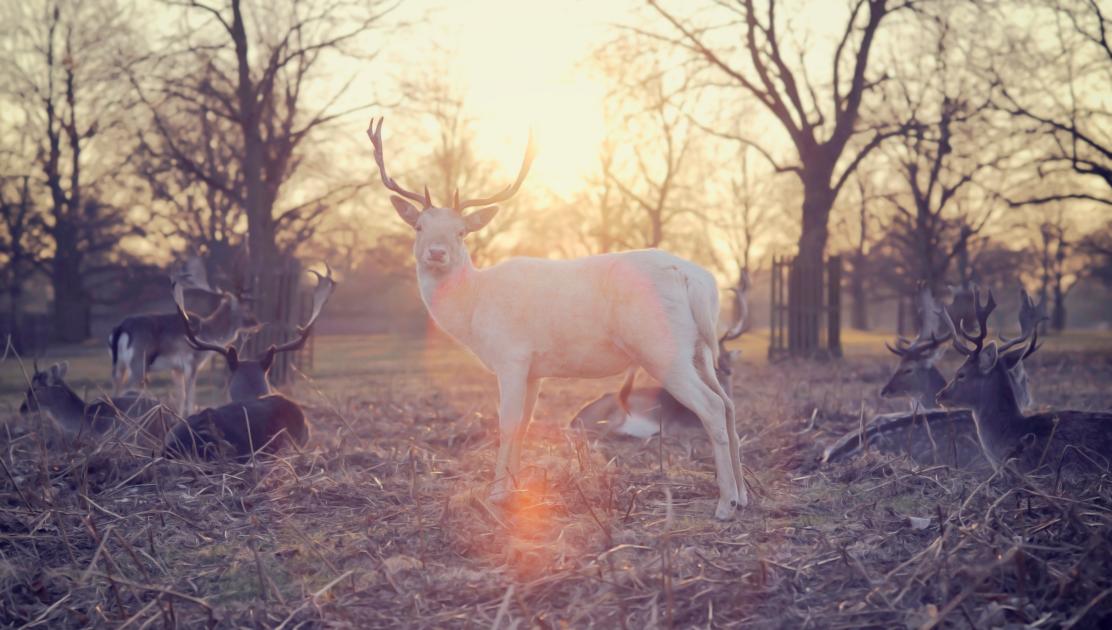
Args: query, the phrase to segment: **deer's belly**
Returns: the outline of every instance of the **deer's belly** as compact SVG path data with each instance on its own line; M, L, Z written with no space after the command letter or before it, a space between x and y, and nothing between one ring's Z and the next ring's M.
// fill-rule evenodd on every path
M185 370L192 360L192 353L187 354L181 353L176 354L162 354L155 358L150 367L150 371L181 371Z
M599 378L611 376L621 373L632 365L628 355L612 344L606 343L587 347L554 346L534 353L530 374L533 378L554 377L581 378Z

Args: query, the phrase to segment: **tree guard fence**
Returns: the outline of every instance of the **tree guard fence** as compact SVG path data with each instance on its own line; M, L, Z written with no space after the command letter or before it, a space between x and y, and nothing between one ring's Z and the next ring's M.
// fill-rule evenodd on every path
M278 345L297 337L297 327L308 321L312 311L312 286L304 281L307 274L297 259L287 258L282 262L257 274L250 285L254 301L253 310L259 321L264 323L263 327L244 342L241 352L252 357L260 355L271 345ZM270 382L277 387L290 382L296 370L310 369L313 364L315 338L313 334L299 351L278 353L275 357L269 372Z
M841 292L842 262L840 256L834 256L817 264L809 264L797 258L781 256L773 258L771 275L769 360L776 360L788 357L803 358L837 358L842 356L840 335L841 319Z

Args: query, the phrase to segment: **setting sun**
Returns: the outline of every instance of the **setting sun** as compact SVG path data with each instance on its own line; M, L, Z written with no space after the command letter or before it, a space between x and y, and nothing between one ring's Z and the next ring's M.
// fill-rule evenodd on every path
M535 135L539 152L529 179L534 187L543 187L560 196L583 188L585 176L597 167L597 158L605 133L603 103L606 87L588 58L606 40L607 24L618 16L615 7L602 12L593 4L584 2L556 3L538 1L484 0L466 3L452 3L437 10L438 22L459 25L437 43L451 51L452 80L465 92L467 115L475 121L477 148L484 156L497 162L506 174L516 173L529 130Z

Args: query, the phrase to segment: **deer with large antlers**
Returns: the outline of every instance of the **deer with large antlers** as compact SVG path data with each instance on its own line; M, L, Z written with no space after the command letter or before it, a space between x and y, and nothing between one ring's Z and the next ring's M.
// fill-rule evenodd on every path
M113 329L109 341L113 370L114 394L138 390L146 381L148 372L170 371L177 385L180 397L179 410L182 416L191 413L194 405L197 374L213 356L211 352L192 347L186 338L184 325L176 312L128 316ZM260 325L242 296L228 292L216 292L208 286L200 260L193 258L177 268L172 274L190 280L190 287L222 296L219 305L210 315L196 318L195 329L197 335L214 344L223 345L232 342L239 334L256 328Z
M1102 471L1109 468L1112 449L1112 413L1063 410L1029 415L1023 415L1012 369L1038 349L1038 326L1031 325L1027 332L1014 339L986 342L988 318L997 305L990 290L986 302L976 299L975 314L980 329L976 335L969 334L947 317L946 321L953 332L953 347L967 357L953 378L939 394L938 401L948 408L967 408L972 411L979 440L985 455L995 467L1015 456L1023 469L1034 469L1046 464L1054 466L1068 462L1072 468L1094 466Z
M919 409L930 410L938 408L935 398L947 381L935 365L945 351L950 334L943 326L939 313L942 309L937 303L929 286L923 283L919 288L918 307L920 318L920 329L914 342L900 336L895 346L885 343L886 348L900 358L897 368L881 391L881 396L886 398L905 396L912 400L912 412Z
M913 398L912 413L881 414L864 427L850 432L823 450L823 461L835 461L857 453L866 445L888 452L904 452L917 461L928 462L943 461L957 465L965 465L981 458L983 453L978 442L970 449L970 438L976 438L972 414L966 409L941 410L937 403L938 393L946 386L946 380L934 364L953 338L955 332L949 312L933 300L928 288L921 287L920 301L921 327L918 337L914 342L900 338L895 347L885 343L889 350L901 357L899 366L880 394L885 397L905 395ZM1009 364L1007 374L1020 410L1029 407L1032 399L1029 382L1023 362L1020 358ZM1040 305L1035 304L1025 290L1021 289L1018 319L1023 339L1033 335L1035 328L1044 317ZM975 305L970 305L968 313L976 319Z
M221 446L225 444L231 446L229 454L243 460L261 449L273 453L292 442L302 447L308 440L309 430L300 407L296 402L274 392L267 375L275 356L283 352L297 351L306 343L318 318L336 285L330 269L326 264L326 276L310 270L319 280L313 295L313 306L309 320L299 327L295 338L283 344L270 346L260 355L251 359L242 359L233 345L221 346L198 339L184 307L184 289L189 282L174 282L173 291L178 316L183 324L188 343L196 350L214 352L224 357L231 373L229 388L231 403L215 408L206 409L189 417L172 431L166 442L166 455L192 454L211 459L222 453Z
M372 121L368 133L382 181L399 216L416 231L414 248L420 295L436 324L475 355L498 378L500 438L491 497L497 503L510 498L519 470L523 442L543 378L554 377L596 378L614 375L639 365L698 417L710 437L716 466L719 498L715 513L718 519L731 519L737 507L749 503L741 472L733 403L716 379L718 294L713 277L698 265L662 251L646 250L598 255L570 260L512 258L490 268L478 269L472 264L464 238L487 225L499 210L495 204L511 199L524 180L534 157L532 137L515 182L491 197L461 200L457 190L450 207L435 207L426 189L424 196L406 190L388 175L383 155L382 122Z
M697 427L701 425L697 415L679 402L662 387L632 387L638 370L632 369L619 391L607 393L585 405L575 414L570 426L587 434L600 436L615 435L644 438L656 435L666 426ZM733 296L734 321L718 340L719 356L715 371L717 380L727 396L732 398L732 376L735 362L740 354L740 350L728 350L725 344L740 337L747 327L749 278L747 272L742 271L737 286L729 288Z

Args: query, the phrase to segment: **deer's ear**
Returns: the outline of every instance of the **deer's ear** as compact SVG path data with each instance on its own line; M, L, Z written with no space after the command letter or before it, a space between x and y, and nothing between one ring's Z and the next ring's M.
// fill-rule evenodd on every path
M987 374L994 368L998 360L998 347L994 341L987 344L978 355L978 368L982 374Z
M65 377L68 371L68 361L62 361L51 366L50 373L53 378L56 382L62 381Z
M398 215L408 224L412 227L416 228L418 219L420 215L420 210L403 198L396 196L391 196L390 199L395 208Z
M492 220L499 210L499 206L489 206L475 211L465 216L464 219L465 227L468 233L476 231L486 226Z

